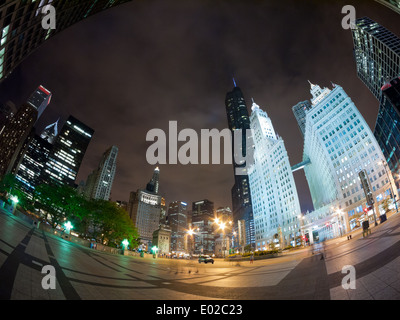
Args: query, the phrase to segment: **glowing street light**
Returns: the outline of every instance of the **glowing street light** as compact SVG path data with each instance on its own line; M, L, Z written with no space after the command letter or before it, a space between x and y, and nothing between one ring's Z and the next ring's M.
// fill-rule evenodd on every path
M19 200L17 196L12 196L14 195L10 196L10 199L13 203L13 209L12 214L15 214L16 207L19 202Z
M125 238L122 242L123 247L124 245L124 250L127 250L128 244L129 246L129 241L126 239Z
M67 221L64 225L64 226L68 233L70 233L70 230L73 229L73 226L70 221Z

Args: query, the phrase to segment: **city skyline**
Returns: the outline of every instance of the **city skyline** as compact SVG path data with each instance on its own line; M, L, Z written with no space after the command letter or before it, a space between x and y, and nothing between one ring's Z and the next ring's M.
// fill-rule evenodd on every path
M308 80L325 86L332 82L340 84L353 98L371 128L373 128L378 110L378 103L357 78L352 53L351 31L341 29L341 8L344 2L339 1L333 5L309 2L299 5L299 17L308 17L319 27L314 29L311 23L304 24L303 19L293 17L293 24L303 23L296 37L291 34L293 26L286 25L284 16L293 14L292 8L285 7L279 20L271 15L280 6L276 4L263 4L262 14L256 11L261 8L255 4L245 6L238 4L213 6L200 4L189 4L179 7L173 5L144 6L134 2L125 4L94 16L64 31L46 43L23 62L1 85L1 103L10 100L19 105L36 86L43 83L53 94L52 103L42 116L41 127L57 120L60 114L64 120L68 114L73 114L96 131L83 162L76 183L84 180L92 168L98 164L98 156L108 145L117 144L121 152L111 196L113 200L128 200L129 192L141 186L147 175L155 167L146 163L145 154L147 147L145 135L151 128L160 128L167 132L168 120L177 120L179 129L188 127L196 130L216 128L220 130L227 127L224 103L225 94L232 89L232 74L243 92L248 106L252 96L267 109L274 121L277 132L284 138L292 166L300 162L303 147L297 125L291 109L295 104L308 98ZM210 198L217 206L232 206L230 190L233 184L232 165L161 165L163 187L160 191L169 203L180 199L191 202L197 199ZM187 18L174 19L180 22L163 30L165 19L159 22L152 20L148 30L135 33L133 43L125 45L127 54L122 60L132 62L128 69L137 73L137 77L126 78L130 72L123 72L115 54L102 46L106 40L115 51L125 55L119 42L125 30L144 22L152 11L160 12L168 7L165 18L179 18L183 12ZM396 13L372 1L355 5L358 17L366 15L395 33ZM294 177L297 185L302 211L312 210L311 202L304 174L295 172ZM188 37L185 26L195 27L195 21L209 19L210 27L202 26L195 30L193 47L182 45L168 51L165 39L177 44ZM76 56L90 66L86 70L96 66L102 84L91 85L94 80L85 70L79 71L79 63L74 60ZM266 40L262 39L261 27L271 27L273 23L279 27L280 35L268 35ZM242 18L249 23L235 26L234 9L243 8ZM106 61L99 48L109 55L111 67L101 69L97 63ZM138 21L130 22L127 17L129 8L136 8ZM46 57L59 52L60 45L64 45L65 53L54 56L54 61L50 63ZM223 51L214 55L203 46L208 44L213 51ZM134 53L138 43L143 49L143 53ZM315 30L312 41L305 37ZM211 37L216 28L218 36ZM197 68L188 69L194 62ZM156 72L163 65L164 72ZM267 15L271 22L264 22ZM108 23L112 31L106 31ZM200 66L207 66L203 72ZM99 54L99 58L89 60ZM159 52L162 47L166 53ZM141 55L150 54L148 58ZM143 66L138 63L143 60Z

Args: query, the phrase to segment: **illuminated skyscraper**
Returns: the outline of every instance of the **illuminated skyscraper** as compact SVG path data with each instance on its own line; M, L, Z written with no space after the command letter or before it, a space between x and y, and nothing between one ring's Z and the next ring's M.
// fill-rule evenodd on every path
M0 82L12 72L27 56L41 45L46 40L52 37L68 27L86 18L104 10L129 1L130 0L87 0L73 1L51 0L30 1L8 0L2 0L0 3ZM42 20L44 16L42 12L43 7L50 4L56 9L56 29L44 29L42 26Z
M72 116L69 116L67 120L54 142L54 145L45 166L43 174L43 178L45 182L52 184L56 183L69 185L73 187L75 186L75 182L83 157L95 131Z
M53 146L50 142L45 139L36 134L35 134L33 138L30 140L24 153L20 163L18 164L15 176L22 184L22 188L25 193L32 196L34 191L36 187L42 183L42 174L44 166L46 163Z
M361 170L366 170L372 186L374 198L379 200L389 195L391 191L391 173L386 174L385 169L380 163L384 158L379 146L371 130L352 100L340 86L334 85L332 90L311 84L312 107L306 114L306 126L304 142L303 160L309 159L311 163L304 168L315 210L326 207L332 215L331 206L338 207L343 212L347 231L356 226L356 214L362 212L366 204L365 196L358 175Z
M374 0L382 4L396 12L400 14L400 0Z
M250 120L255 148L254 153L254 164L248 169L253 209L256 244L256 249L267 250L274 248L278 245L277 240L279 241L279 246L283 248L289 245L296 246L295 240L300 234L300 227L298 216L301 212L297 191L292 172L288 156L283 139L276 134L270 118L265 111L261 110L257 104L253 102Z
M14 116L10 117L2 128L0 128L0 177L16 169L18 163L22 157L25 150L29 142L26 139L33 136L33 127L36 122L47 106L50 101L51 93L41 85L29 98L25 104L20 107ZM42 96L38 91L43 92Z

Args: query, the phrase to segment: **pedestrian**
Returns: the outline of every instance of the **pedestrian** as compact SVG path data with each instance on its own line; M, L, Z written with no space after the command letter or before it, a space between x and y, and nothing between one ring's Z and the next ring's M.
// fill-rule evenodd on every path
M254 258L253 252L250 257L250 264L253 264Z

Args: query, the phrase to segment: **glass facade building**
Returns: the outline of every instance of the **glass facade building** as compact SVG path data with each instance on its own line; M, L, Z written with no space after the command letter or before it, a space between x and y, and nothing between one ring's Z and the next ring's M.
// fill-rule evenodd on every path
M67 120L63 126L54 142L53 148L45 165L43 176L44 181L51 184L66 184L75 187L75 182L79 169L88 146L95 131L71 115Z
M21 160L17 168L15 176L22 184L22 189L28 196L32 196L36 187L42 183L42 174L44 166L46 163L53 146L49 141L36 134L29 142Z
M188 223L187 210L188 206L187 203L180 201L174 201L169 204L168 213L168 224L171 230L171 251L180 252L185 251L185 241L187 241L187 237Z
M201 254L214 254L214 235L213 231L214 215L214 203L206 199L192 202L192 229L194 229L194 253Z
M130 1L128 0L39 0L35 1L3 0L0 3L0 82L4 80L25 58L45 41L70 26L94 14L115 6ZM43 29L42 24L43 15L41 9L50 4L56 9L56 29Z
M379 110L374 132L374 134L377 140L390 169L395 177L397 188L398 190L400 187L399 175L400 171L400 77L395 79L394 79L382 87L382 96Z
M352 32L354 48L354 57L356 62L357 74L360 79L377 99L380 100L381 92L381 87L387 82L400 75L400 39L396 35L368 17L356 19L354 28Z
M380 3L391 9L396 12L400 14L400 0L375 0L375 1Z
M308 100L297 103L294 107L293 105L292 110L298 124L298 126L303 137L304 137L305 127L305 122L306 110L307 112L311 108L311 104L309 100Z

